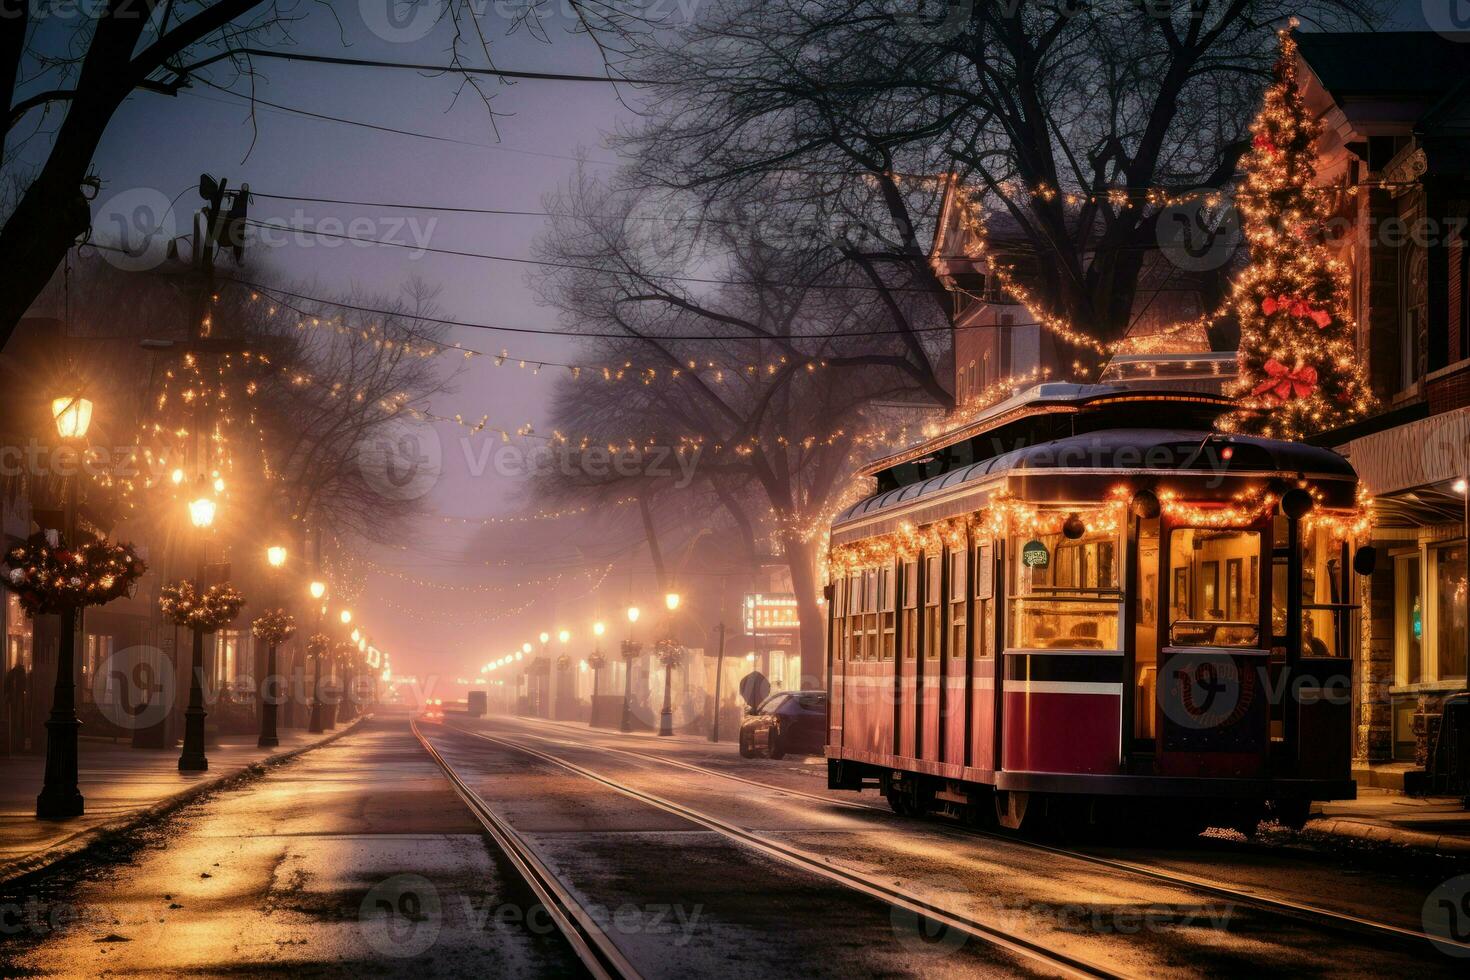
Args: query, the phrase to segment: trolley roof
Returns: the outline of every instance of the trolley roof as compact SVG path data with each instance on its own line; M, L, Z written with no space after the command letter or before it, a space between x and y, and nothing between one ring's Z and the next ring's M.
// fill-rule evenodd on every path
M889 530L901 521L922 524L980 508L992 492L1006 486L1008 478L1041 477L1041 488L1063 502L1078 483L1067 476L1117 479L1218 475L1235 485L1242 478L1310 478L1343 484L1349 500L1357 477L1350 464L1335 452L1307 444L1214 432L1212 422L1232 403L1218 396L1195 393L1140 392L1115 386L1042 385L1001 404L994 412L944 436L872 464L864 472L878 477L878 493L846 509L832 525L833 542L840 543ZM1028 500L1039 484L1027 480ZM1179 427L1159 427L1163 419Z

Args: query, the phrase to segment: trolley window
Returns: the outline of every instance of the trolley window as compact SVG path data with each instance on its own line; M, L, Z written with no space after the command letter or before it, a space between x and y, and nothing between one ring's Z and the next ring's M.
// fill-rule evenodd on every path
M1011 568L1010 608L1008 643L1014 649L1118 650L1121 603L1117 530L1088 531L1076 539L1068 539L1062 533L1014 536L1007 565Z
M939 556L926 556L925 560L924 631L925 659L939 658L943 638L942 629L942 566Z
M966 611L967 603L967 548L949 551L949 604L950 608L949 623L949 652L952 657L964 657L968 648L966 641L968 636Z
M829 640L831 647L831 656L834 663L839 663L844 660L845 630L845 619L843 613L845 598L845 580L840 578L832 581L832 608L835 613L832 618L832 634Z
M879 594L880 646L881 659L885 661L894 660L896 644L896 604L894 570L891 565L879 570Z
M919 589L918 564L916 560L908 560L903 563L902 636L903 657L906 661L915 659L918 645L918 617L917 612Z
M1260 605L1258 574L1261 538L1259 531L1188 528L1176 528L1170 532L1169 560L1169 639L1170 645L1257 648L1262 644L1259 633Z

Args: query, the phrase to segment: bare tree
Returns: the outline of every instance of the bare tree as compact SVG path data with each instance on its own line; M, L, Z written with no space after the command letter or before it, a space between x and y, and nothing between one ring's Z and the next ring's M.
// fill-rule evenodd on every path
M823 654L818 565L821 533L837 508L853 499L849 477L857 461L873 453L895 420L928 403L925 379L894 336L871 334L868 293L806 251L754 234L756 208L727 207L698 223L661 222L631 201L583 182L556 211L571 215L557 221L542 248L557 261L543 284L547 296L583 329L608 334L588 350L597 361L628 364L626 381L612 385L596 379L564 379L553 408L557 427L572 449L585 452L672 447L696 463L701 492L715 495L739 537L753 544L757 535L773 537L792 580L801 621L802 671L806 684L819 681ZM711 271L701 289L663 274L689 263Z
M693 189L706 201L782 192L827 225L835 208L866 234L861 245L835 248L879 286L928 289L942 305L941 287L926 269L931 211L915 212L904 181L955 175L1020 230L1042 305L1107 343L1127 334L1148 256L1158 245L1159 196L1227 186L1233 177L1251 112L1274 55L1271 30L1293 14L1318 25L1372 24L1383 7L1377 0L1313 0L1307 3L1207 0L1180 6L1129 3L1063 4L1032 0L969 4L927 3L903 14L884 0L759 0L715 8L676 45L647 46L640 73L679 80L674 96L662 98L624 145L640 153L642 185ZM1085 351L1057 338L1064 364ZM813 179L830 192L812 195Z

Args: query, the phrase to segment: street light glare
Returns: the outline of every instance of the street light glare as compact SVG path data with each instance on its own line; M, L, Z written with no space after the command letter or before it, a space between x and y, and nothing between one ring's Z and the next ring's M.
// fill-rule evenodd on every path
M275 545L267 548L266 553L268 564L277 568L281 567L285 564L288 555L287 550L284 546Z
M565 629L561 629L558 634L559 643L565 644L570 638L570 632Z
M313 599L321 599L325 594L326 590L326 586L324 582L318 580L310 582L309 591Z
M636 623L638 620L641 612L637 606L630 606L627 611L627 617L630 623Z
M85 437L90 425L93 409L93 402L78 395L70 395L53 399L52 406L53 414L59 435L64 439L79 439Z
M593 634L600 637L605 634L605 626L603 622L599 621L593 624Z
M525 642L522 646L521 651L527 654L531 652L532 646L530 642ZM519 655L516 659L520 659Z
M549 642L550 636L548 632L543 631L539 635L539 640L543 645Z
M680 594L676 592L671 592L666 594L665 598L666 606L669 611L675 611L679 607L681 600Z
M340 614L340 620L344 625L350 623L352 620L352 614L349 610L343 609Z

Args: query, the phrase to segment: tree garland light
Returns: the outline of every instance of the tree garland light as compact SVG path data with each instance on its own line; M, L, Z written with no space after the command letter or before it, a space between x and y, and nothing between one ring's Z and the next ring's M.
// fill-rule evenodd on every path
M1242 226L1250 247L1250 262L1232 287L1231 302L1241 326L1238 379L1231 391L1243 408L1222 420L1222 429L1258 432L1269 437L1290 439L1346 425L1367 415L1374 401L1354 345L1356 327L1348 311L1351 282L1347 266L1331 256L1323 240L1323 229L1332 212L1328 194L1312 185L1315 176L1314 147L1323 125L1310 116L1298 86L1295 39L1286 30L1280 32L1280 55L1261 110L1251 128L1252 148L1245 160L1247 194L1241 196Z

